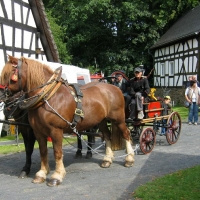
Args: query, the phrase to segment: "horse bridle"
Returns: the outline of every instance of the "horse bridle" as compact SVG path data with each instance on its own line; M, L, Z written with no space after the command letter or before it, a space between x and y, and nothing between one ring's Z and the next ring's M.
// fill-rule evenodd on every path
M8 99L12 94L8 87L4 85L1 85L0 83L0 89L3 89L2 94L0 97L0 101L7 101ZM3 100L2 98L3 96Z
M19 85L20 91L22 91L22 86L21 75L21 71L22 63L23 63L21 59L18 59L18 64L17 65L13 65L13 66L15 69L15 71L13 75L15 75L17 71L17 80ZM11 80L10 78L9 85ZM14 81L13 79L12 81Z
M3 89L2 95L0 97L1 101L7 101L9 97L13 95L10 89L9 90L9 85L11 81L11 80L10 78L8 85L4 85L0 84L0 89ZM18 59L18 64L15 66L13 65L14 68L16 68L14 74L15 74L17 70L17 78L18 78L17 80L19 84L20 90L21 92L22 90L22 85L21 76L21 72L22 60L20 59ZM1 97L2 97L6 98L2 100Z

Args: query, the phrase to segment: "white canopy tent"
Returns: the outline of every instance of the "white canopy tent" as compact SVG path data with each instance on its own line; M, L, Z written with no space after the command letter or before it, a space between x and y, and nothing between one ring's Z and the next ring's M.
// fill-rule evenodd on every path
M83 76L84 78L84 80L85 84L91 82L90 75L90 73L88 69L84 69L76 66L63 64L51 62L44 61L40 61L43 63L47 65L54 70L61 66L62 66L62 77L63 79L67 79L69 83L77 83L77 77L79 76Z

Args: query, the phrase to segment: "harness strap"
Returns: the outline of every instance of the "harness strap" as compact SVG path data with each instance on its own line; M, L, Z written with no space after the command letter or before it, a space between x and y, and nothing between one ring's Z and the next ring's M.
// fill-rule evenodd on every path
M18 59L18 66L17 64L18 73L19 85L21 91L22 89L22 85L21 76L21 72L22 60L20 59Z
M73 120L72 123L73 126L76 127L77 123L82 119L84 118L84 113L82 109L82 104L83 94L81 90L80 91L80 86L82 85L78 84L74 83L76 84L70 84L68 85L72 87L74 91L71 91L71 93L73 96L76 103L76 107Z

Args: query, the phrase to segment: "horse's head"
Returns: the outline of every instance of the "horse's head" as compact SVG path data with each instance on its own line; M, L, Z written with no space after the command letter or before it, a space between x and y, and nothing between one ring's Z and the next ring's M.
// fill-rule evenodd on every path
M21 68L23 63L23 59L19 59L12 56L8 55L8 60L5 65L2 71L1 76L1 84L6 86L7 93L7 95L9 90L9 95L12 94L14 94L22 90L23 90L22 79L22 73Z
M1 78L1 84L6 85L6 86L10 91L13 94L18 93L16 92L22 91L27 92L36 87L44 83L46 79L44 73L44 67L50 74L54 72L49 68L43 64L35 60L30 59L22 57L19 59L8 55L8 61L5 65L2 71Z

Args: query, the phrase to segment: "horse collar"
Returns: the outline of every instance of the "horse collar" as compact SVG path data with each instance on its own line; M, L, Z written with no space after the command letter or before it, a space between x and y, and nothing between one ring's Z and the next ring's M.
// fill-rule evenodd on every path
M19 105L20 109L34 109L42 105L45 101L46 100L50 99L56 92L62 84L63 83L61 79L62 69L60 66L59 68L54 71L54 73L45 85L42 85L42 89L39 90L35 95L21 101ZM41 86L38 88L37 88L38 90Z

